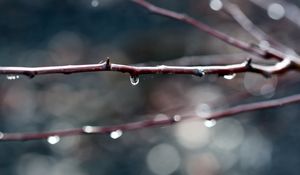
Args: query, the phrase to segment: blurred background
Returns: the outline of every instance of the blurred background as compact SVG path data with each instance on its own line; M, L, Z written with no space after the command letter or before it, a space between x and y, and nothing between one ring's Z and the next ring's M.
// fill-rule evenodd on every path
M79 175L124 174L160 175L179 174L189 175L242 174L299 174L300 155L299 103L285 107L236 115L216 122L193 121L160 128L152 128L128 132L117 131L107 135L79 136L65 138L51 137L47 139L24 142L0 142L0 175ZM113 63L155 65L165 64L172 65L204 65L238 63L244 61L249 55L185 24L163 17L154 15L128 0L43 0L0 0L0 66L49 66L75 64L94 64L109 58ZM0 76L0 131L4 133L26 132L42 132L81 127L87 125L110 125L156 118L171 117L175 115L193 115L206 116L214 111L224 109L234 105L271 99L299 93L298 73L291 73L267 79L259 75L249 73L222 77L214 75L201 77L174 75L149 75L141 76L137 85L131 85L128 74L102 72L65 75L48 75L38 76L33 79L26 77ZM297 51L300 38L298 17L300 2L296 0L284 1L243 0L236 2L242 10L255 24L272 37ZM265 41L258 42L223 11L223 6L227 1L213 0L153 1L156 5L191 15L213 27L247 42L258 44L262 47L268 47L269 43Z

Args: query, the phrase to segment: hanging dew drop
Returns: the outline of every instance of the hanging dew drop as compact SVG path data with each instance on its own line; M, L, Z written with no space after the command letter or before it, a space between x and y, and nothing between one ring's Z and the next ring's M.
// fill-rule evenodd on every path
M53 145L58 143L60 141L60 137L58 136L51 136L47 138L47 141L48 143Z
M209 128L211 128L215 126L216 124L216 120L212 120L214 119L210 120L206 120L204 121L204 125Z
M110 133L110 137L113 139L117 139L121 137L123 133L122 130L116 130Z
M18 75L8 75L6 76L7 80L16 80L20 78L20 76Z
M138 85L139 81L139 77L138 76L134 76L132 75L131 74L130 79L131 84L135 86L136 85Z
M223 75L224 79L231 80L235 78L236 74L234 73L232 74L224 75L224 77Z

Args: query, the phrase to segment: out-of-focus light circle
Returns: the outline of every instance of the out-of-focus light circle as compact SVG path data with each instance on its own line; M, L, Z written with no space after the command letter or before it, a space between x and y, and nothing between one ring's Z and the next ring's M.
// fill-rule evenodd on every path
M200 148L206 146L210 139L210 133L209 128L208 128L204 126L202 121L186 121L188 122L181 123L175 126L175 135L176 137L178 142L183 146L190 149Z
M215 11L219 11L223 6L223 4L221 0L211 0L209 4L210 8Z
M284 8L281 4L277 3L272 3L268 6L267 10L268 16L273 19L276 20L278 20L284 17L285 13L285 9Z
M179 166L181 161L178 151L172 146L168 144L160 144L158 145L157 145L151 149L147 156L147 164L150 170L154 173L158 175L166 175L170 174L174 172L178 169Z
M265 166L271 161L272 153L272 144L264 137L262 135L257 129L253 128L253 129L247 132L247 136L245 137L245 141L242 143L240 151L240 163L242 168L250 168L257 169Z
M97 7L99 5L99 1L97 0L92 0L91 3L92 8L93 7Z
M207 152L208 153L195 154L187 158L186 164L186 168L187 174L192 175L208 175L219 174L220 166L219 162L214 154Z
M208 104L202 103L204 104L199 104L196 108L196 114L201 118L208 118L211 114L211 108Z
M234 119L227 119L225 120L220 120L217 126L214 127L215 130L214 135L212 138L212 146L221 150L232 150L240 146L244 138L244 130L240 122Z
M253 95L258 96L272 97L274 94L276 89L277 83L277 77L275 76L270 77L272 78L266 78L260 75L251 73L246 73L244 77L244 87L249 93Z

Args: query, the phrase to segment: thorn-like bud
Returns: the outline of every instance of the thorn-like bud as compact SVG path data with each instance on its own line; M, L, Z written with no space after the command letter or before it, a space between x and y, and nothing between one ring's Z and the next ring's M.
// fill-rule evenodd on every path
M110 70L111 66L110 62L110 58L107 58L106 62L105 60L105 65L107 70Z

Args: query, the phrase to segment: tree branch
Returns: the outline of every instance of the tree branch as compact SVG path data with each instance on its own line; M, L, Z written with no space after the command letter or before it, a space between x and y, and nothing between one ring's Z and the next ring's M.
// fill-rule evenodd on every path
M265 76L269 76L272 74L278 74L283 73L291 69L291 62L287 59L284 60L276 64L271 66L252 63L251 58L239 64L222 65L212 66L167 66L163 65L157 66L137 66L117 64L110 63L109 60L98 64L76 65L59 66L39 67L0 67L0 74L15 75L24 75L28 76L32 78L37 75L54 74L67 74L89 72L96 72L109 71L114 72L129 73L130 75L135 77L144 74L184 74L200 76L210 74L225 75L237 73L251 72L261 74Z
M205 32L210 35L228 44L245 51L258 56L265 59L270 59L272 58L281 61L285 59L289 59L293 62L291 63L297 66L296 67L300 68L300 59L290 56L288 56L280 51L273 48L270 48L266 49L240 40L217 30L187 15L179 13L156 6L144 0L133 0L131 1L135 3L155 14L163 16L180 21L195 27L199 30Z
M277 41L254 24L242 11L236 4L228 2L224 2L224 12L230 16L243 28L249 33L256 39L260 42L265 41L266 41L273 45L278 47L283 50L295 53L296 52L292 49Z
M135 122L117 125L111 126L85 126L81 128L70 129L66 130L38 133L0 133L0 141L24 141L35 140L46 139L52 136L61 137L73 136L78 135L103 134L109 134L115 131L122 131L122 132L155 127L172 125L186 120L216 120L247 112L278 107L294 103L300 102L300 94L290 96L273 100L266 101L240 105L223 110L218 112L212 113L209 117L203 118L200 116L191 115L187 116L182 116L176 115L173 117L158 119L153 119Z

